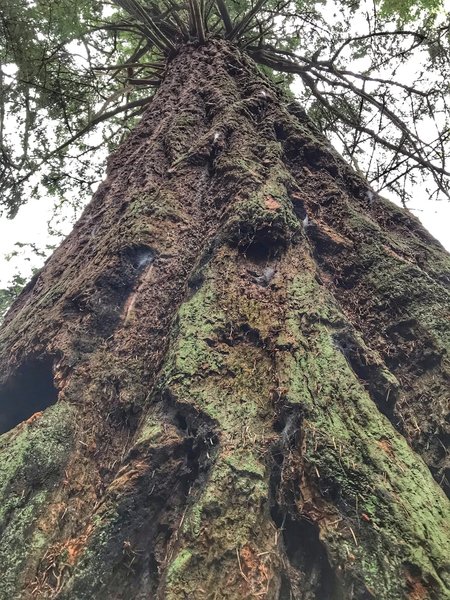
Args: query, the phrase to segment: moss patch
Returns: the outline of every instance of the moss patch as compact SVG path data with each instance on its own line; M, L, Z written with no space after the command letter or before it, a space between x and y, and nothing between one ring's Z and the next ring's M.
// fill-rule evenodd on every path
M412 453L406 442L377 410L364 388L355 376L344 355L335 345L332 335L333 327L339 327L341 319L331 319L328 304L334 305L320 289L312 296L323 301L316 304L314 319L301 320L305 302L304 291L314 285L311 277L296 279L290 290L290 317L287 321L292 336L297 340L298 349L293 356L281 357L281 367L285 375L281 382L289 402L298 403L303 407L305 418L303 425L303 454L307 476L302 484L310 488L316 503L323 503L337 520L330 526L326 520L319 523L322 538L335 565L342 569L345 578L354 577L363 581L368 591L383 599L402 598L406 591L405 569L413 568L421 573L422 580L433 590L436 598L445 597L448 592L449 567L445 550L449 543L449 512L447 502L422 461ZM326 315L325 324L316 317L322 313Z
M66 403L60 402L46 410L40 418L29 424L24 424L0 437L0 451L2 455L0 466L0 525L2 532L2 544L0 550L0 562L4 567L0 584L0 598L13 598L18 587L18 580L25 572L27 563L36 564L49 541L49 533L36 529L36 524L46 506L56 484L60 481L73 444L76 416L76 410Z
M259 254L266 255L277 252L277 248L286 248L300 231L300 223L293 210L283 180L275 179L269 180L256 192L250 197L238 200L232 207L232 211L224 228L224 237L230 243L237 246L249 254L255 255Z

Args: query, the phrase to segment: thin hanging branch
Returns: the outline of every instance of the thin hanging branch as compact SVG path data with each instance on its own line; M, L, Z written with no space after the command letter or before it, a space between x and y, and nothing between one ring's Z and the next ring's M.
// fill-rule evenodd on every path
M129 78L128 81L131 84L135 86L139 86L152 87L158 86L161 82L161 77L153 79L143 79Z
M82 137L90 131L97 125L105 121L122 112L127 111L133 108L144 106L149 103L153 95L140 99L136 100L124 105L121 105L107 112L98 113L81 129L79 131L56 148L47 154L27 173L16 182L15 185L19 186L26 182L33 175L47 162L53 157L59 154L77 140Z
M417 165L430 172L438 189L446 196L450 197L448 184L443 177L450 177L450 172L446 168L444 156L438 158L440 164L431 158L432 152L436 150L435 144L425 142L396 114L387 105L386 101L380 101L374 94L370 94L352 83L346 76L346 72L339 70L327 61L312 60L305 57L297 57L298 63L285 55L296 56L288 52L269 47L248 46L247 50L254 60L275 70L299 75L305 85L320 104L337 117L340 122L346 124L354 130L367 135L381 146L416 163ZM318 85L319 81L329 86L328 90L335 90L337 86L351 93L353 98L358 98L370 105L385 118L400 132L399 139L395 141L391 141L364 123L361 118L352 118L335 104L328 101L327 96L342 96L334 91L319 90ZM411 93L415 92L414 88L405 85L400 87ZM370 76L360 75L361 80L371 80Z
M171 15L175 22L178 28L180 33L180 37L183 41L187 41L189 38L189 33L187 28L182 18L179 14L180 10L176 3L172 0L165 0L170 5L171 9Z
M145 29L150 40L154 42L164 53L175 53L175 47L173 44L159 28L149 14L140 4L137 0L112 0L114 2L138 20L142 22Z

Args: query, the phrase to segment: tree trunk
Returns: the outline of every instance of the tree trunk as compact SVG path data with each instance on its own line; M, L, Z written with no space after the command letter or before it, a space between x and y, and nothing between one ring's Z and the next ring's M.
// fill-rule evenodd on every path
M109 160L108 175L72 232L14 304L1 331L0 502L1 599L267 599L335 600L348 599L442 599L450 597L449 546L446 459L450 334L450 257L411 215L372 193L366 182L333 151L298 106L273 87L248 58L226 42L214 41L202 47L185 46L168 66L167 75L140 124Z

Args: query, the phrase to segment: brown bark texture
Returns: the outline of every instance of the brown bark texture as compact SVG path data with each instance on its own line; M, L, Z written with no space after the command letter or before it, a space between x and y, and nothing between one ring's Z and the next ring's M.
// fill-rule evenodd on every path
M116 600L147 599L441 600L450 597L448 474L448 410L450 330L450 257L413 216L375 194L318 133L301 108L277 90L244 53L222 40L184 46L168 66L166 77L137 127L109 160L107 177L69 236L27 286L9 312L0 333L0 533L0 599Z

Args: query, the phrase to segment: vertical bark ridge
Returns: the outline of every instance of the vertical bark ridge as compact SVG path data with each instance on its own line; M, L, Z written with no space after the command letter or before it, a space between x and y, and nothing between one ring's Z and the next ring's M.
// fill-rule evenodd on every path
M448 307L450 303L450 261L448 255L413 216L394 206L374 193L341 163L338 176L336 170L324 168L317 160L303 160L302 151L305 141L295 140L295 132L284 144L290 169L299 187L295 199L305 207L311 220L307 233L324 283L336 298L350 320L365 340L372 353L354 341L347 343L343 351L361 377L370 379L371 364L381 359L396 379L377 401L379 408L422 456L440 485L449 493L448 416L450 369L449 365L450 331ZM300 156L293 151L292 146L297 149Z
M188 46L170 63L168 74L141 123L109 161L108 176L73 231L12 308L2 329L0 355L4 369L0 400L7 404L14 376L31 356L52 360L59 402L0 437L0 450L7 459L0 480L5 507L0 522L6 576L0 584L0 597L73 599L110 598L270 598L282 600L444 598L450 593L445 547L448 542L448 503L419 454L441 483L446 462L443 455L448 336L448 256L407 213L370 194L366 183L331 150L297 107L288 104L246 57L227 43L215 41L203 47Z

